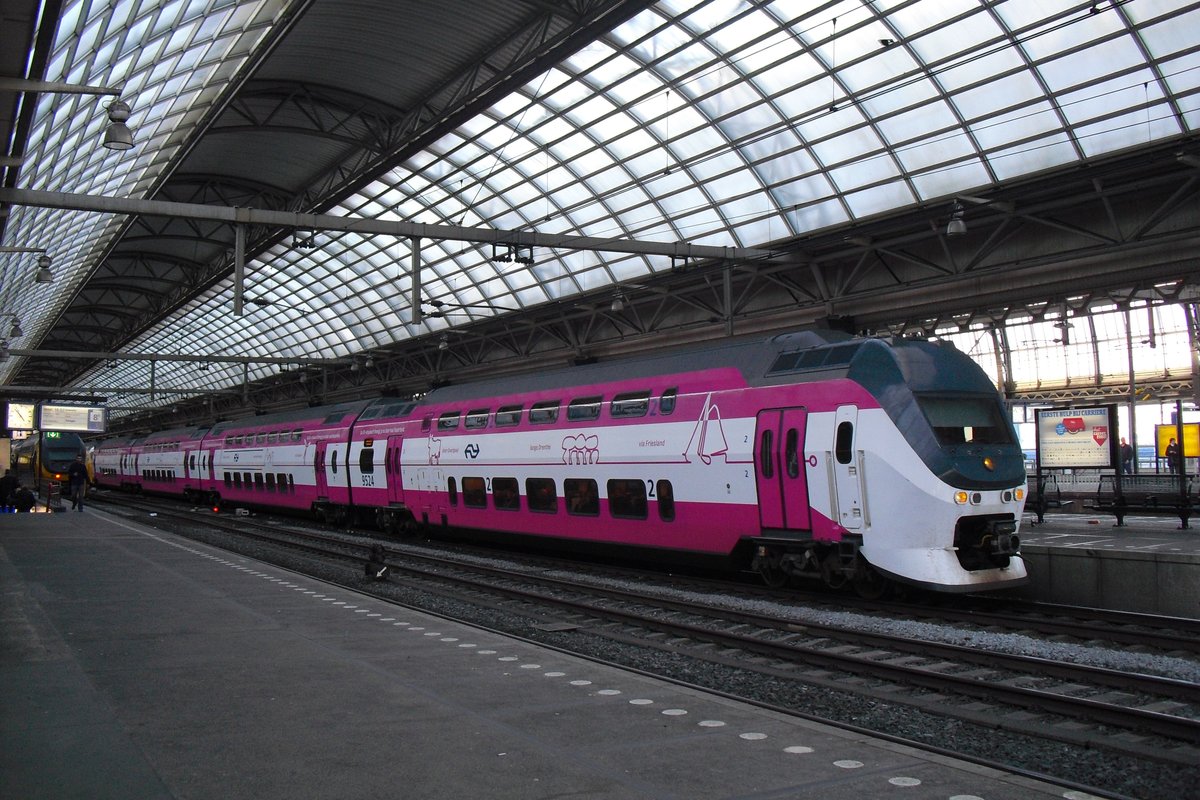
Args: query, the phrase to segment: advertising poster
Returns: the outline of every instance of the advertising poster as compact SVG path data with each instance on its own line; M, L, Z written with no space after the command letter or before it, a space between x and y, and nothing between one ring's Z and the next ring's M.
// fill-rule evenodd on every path
M1040 468L1110 468L1114 466L1113 458L1114 448L1112 436L1115 431L1115 410L1110 406L1044 410L1037 411L1037 441L1038 463Z
M1183 423L1183 449L1184 457L1191 458L1200 456L1200 423ZM1179 434L1177 426L1173 424L1161 424L1155 426L1155 451L1157 458L1166 458L1166 450L1171 439L1176 439Z

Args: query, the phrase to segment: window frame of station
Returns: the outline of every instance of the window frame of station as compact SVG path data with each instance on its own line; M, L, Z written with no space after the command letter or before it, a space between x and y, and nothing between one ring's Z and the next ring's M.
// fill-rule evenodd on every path
M423 417L422 431L436 428L438 433L449 433L461 428L465 430L481 430L490 427L518 427L524 419L528 424L538 426L558 423L563 404L561 399L532 401L527 410L524 402L500 404L493 410L489 407L472 408L464 413L460 408L439 411ZM676 410L679 393L678 386L672 386L656 394L650 389L618 393L607 401L608 417L615 420L638 419L649 415L652 401L656 401L657 414L668 417ZM585 423L599 420L606 401L602 393L575 397L566 403L566 423Z
M565 478L560 495L556 479L543 477L526 477L523 495L519 479L509 476L490 476L471 475L458 478L452 475L447 478L446 491L449 505L457 509L461 493L463 509L478 510L521 511L521 496L526 498L525 510L535 513L554 514L564 511L567 515L598 518L600 514L599 506L598 483L595 478ZM676 518L673 485L670 479L610 478L605 482L609 500L609 517L613 519L632 520L650 520L649 505L652 500L658 511L658 521L673 522ZM578 494L578 488L572 490L568 485L589 486L594 510L571 509L572 494ZM621 487L632 490L631 506L614 511L613 498ZM497 488L502 483L513 500L500 503L497 499ZM561 496L567 502L560 508L558 501ZM536 496L537 502L529 501Z

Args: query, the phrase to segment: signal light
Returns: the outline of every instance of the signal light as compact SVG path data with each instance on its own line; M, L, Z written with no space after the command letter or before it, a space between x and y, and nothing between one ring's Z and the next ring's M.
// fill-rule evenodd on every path
M968 493L964 491L957 491L954 496L954 500L956 504L961 505L965 505L968 501Z

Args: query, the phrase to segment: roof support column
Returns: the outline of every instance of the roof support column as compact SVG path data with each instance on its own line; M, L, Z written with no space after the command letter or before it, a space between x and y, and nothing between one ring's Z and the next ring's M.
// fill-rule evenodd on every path
M421 259L421 238L415 236L410 238L411 246L411 273L412 281L411 296L412 322L414 326L423 323L423 315L421 307L421 275L420 271ZM416 330L412 333L416 336Z
M727 336L732 337L734 329L734 315L732 281L732 265L727 263L723 271L723 283L725 314L725 331Z
M243 209L237 208L235 212L239 220L234 226L235 237L234 260L235 273L234 278L234 316L243 316L246 242L246 226L244 222L240 221Z

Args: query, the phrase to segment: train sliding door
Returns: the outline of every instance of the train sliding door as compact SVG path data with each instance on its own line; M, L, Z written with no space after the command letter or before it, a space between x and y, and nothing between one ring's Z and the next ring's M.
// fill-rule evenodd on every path
M808 411L803 408L764 409L757 417L755 449L755 468L761 523L764 528L806 530L811 529L811 522L806 468L803 449Z
M404 501L401 468L401 452L403 435L393 435L388 437L385 459L385 472L387 485L388 499L389 504L400 504Z

